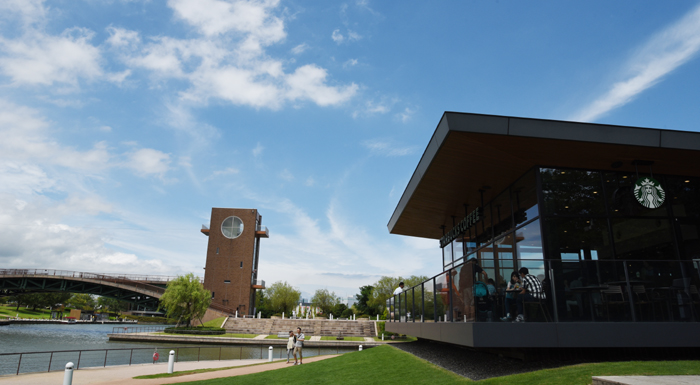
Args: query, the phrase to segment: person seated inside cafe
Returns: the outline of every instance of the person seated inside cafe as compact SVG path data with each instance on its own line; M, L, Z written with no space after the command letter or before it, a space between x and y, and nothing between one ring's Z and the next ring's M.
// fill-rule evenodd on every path
M520 277L518 273L514 271L511 275L510 281L508 283L506 288L505 303L505 308L506 316L501 318L502 321L511 321L511 309L515 302L518 292L521 291Z
M495 285L495 281L491 278L490 277L487 281L487 285L488 295L492 297L498 296L497 295L497 290Z
M514 322L525 322L524 311L524 302L534 302L534 301L546 298L542 285L538 278L530 274L528 268L522 266L519 271L522 283L522 288L517 299L518 314Z

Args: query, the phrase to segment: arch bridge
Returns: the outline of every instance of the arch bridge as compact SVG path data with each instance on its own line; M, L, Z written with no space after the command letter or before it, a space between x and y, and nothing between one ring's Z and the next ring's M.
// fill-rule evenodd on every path
M165 291L166 283L178 277L170 276L140 275L113 275L95 273L45 269L0 269L0 297L31 293L54 292L85 293L113 298L131 303L136 309L153 310L158 309L158 301ZM225 313L232 314L231 309L213 304L210 308Z

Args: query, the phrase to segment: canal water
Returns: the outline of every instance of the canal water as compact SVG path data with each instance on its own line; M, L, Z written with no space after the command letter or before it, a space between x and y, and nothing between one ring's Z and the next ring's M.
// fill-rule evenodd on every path
M199 345L109 341L107 335L112 332L114 325L100 324L43 324L23 325L13 324L0 327L0 376L21 373L62 370L67 362L73 362L78 368L153 363L153 353L159 352L159 363L167 363L168 353L171 349L176 350L177 361L249 359L268 358L268 345ZM326 355L355 351L356 347L340 348L304 348L304 356ZM278 359L286 357L286 347L273 347L273 358Z

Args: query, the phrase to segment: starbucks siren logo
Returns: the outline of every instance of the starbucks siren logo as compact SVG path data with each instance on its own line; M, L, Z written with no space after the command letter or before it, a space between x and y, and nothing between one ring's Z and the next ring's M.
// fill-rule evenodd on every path
M634 193L635 197L639 203L648 208L655 209L661 206L665 200L665 192L658 181L652 178L644 177L637 180L635 184Z

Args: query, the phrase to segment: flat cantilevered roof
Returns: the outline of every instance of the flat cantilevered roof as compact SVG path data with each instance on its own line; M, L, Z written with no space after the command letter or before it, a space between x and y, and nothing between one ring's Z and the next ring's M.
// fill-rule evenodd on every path
M465 214L464 204L477 208L481 201L479 190L485 186L491 187L484 192L484 202L489 201L534 166L576 168L596 170L635 171L634 161L653 161L652 172L658 174L689 176L700 176L700 133L657 129L465 113L445 112L440 121L388 224L389 233L437 239L443 235L442 225L449 230L452 226L452 215L459 221ZM639 173L648 174L649 166L639 166ZM622 166L615 168L611 165L620 161Z

